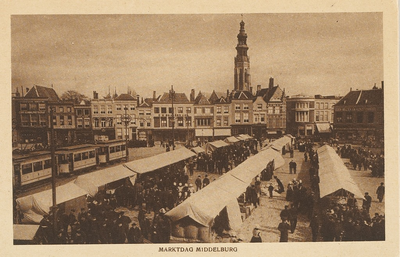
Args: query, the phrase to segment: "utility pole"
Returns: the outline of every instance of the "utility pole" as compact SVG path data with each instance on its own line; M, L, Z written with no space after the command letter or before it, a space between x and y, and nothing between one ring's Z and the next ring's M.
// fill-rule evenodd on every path
M125 145L126 151L126 161L130 160L129 159L128 141L128 125L131 120L131 116L127 114L128 107L125 104L124 109L125 113L124 114L122 117L122 121L124 122L125 128L125 139L126 147Z
M175 91L173 89L173 85L171 85L171 89L169 93L169 96L172 101L172 144L173 150L175 149L174 136L174 124L175 120L174 113L174 105Z
M50 107L50 120L51 136L50 140L51 140L50 144L51 150L51 154L52 174L52 201L53 223L53 227L54 235L57 235L57 211L56 190L56 180L57 172L56 168L55 147L55 142L54 121L55 120L54 113L54 108L56 107Z

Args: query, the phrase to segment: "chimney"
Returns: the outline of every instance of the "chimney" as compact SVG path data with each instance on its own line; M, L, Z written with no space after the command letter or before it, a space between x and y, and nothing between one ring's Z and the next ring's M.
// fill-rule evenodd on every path
M137 106L141 105L140 104L140 95L137 94L136 98L137 97L136 101L137 99Z
M261 91L261 85L257 85L257 92Z
M381 81L381 87L383 91L384 88L384 81Z
M141 104L143 104L144 100L142 96L141 99Z
M271 90L274 85L274 78L272 77L270 77L269 82L269 90L270 88Z
M156 99L156 91L153 91L153 101L157 100Z
M195 99L195 89L191 89L190 97L190 101L193 102Z
M253 87L248 88L251 90L249 90L252 95L253 93Z
M98 93L95 91L93 91L93 99L98 99Z
M352 87L350 87L350 91L352 91Z
M24 97L24 90L22 85L21 88L21 96Z
M15 97L16 95L16 97L20 97L20 94L17 87L16 89Z

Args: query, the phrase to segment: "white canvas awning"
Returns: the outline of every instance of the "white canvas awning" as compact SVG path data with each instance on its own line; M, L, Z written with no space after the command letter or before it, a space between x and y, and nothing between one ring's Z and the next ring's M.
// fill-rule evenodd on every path
M317 129L319 133L329 133L331 132L331 128L329 123L317 123L315 124Z
M215 128L214 131L214 136L224 137L227 136L231 136L231 129L226 129L220 128L222 129Z
M272 148L276 150L280 152L281 152L283 147L290 146L291 146L292 138L291 138L287 136L284 136L274 141L267 146Z
M201 147L197 147L199 146L192 148L191 150L197 154L205 152L205 150Z
M334 194L339 191L344 190L354 195L358 199L363 199L364 197L357 185L352 178L347 168L344 164L341 158L338 156L333 148L327 145L324 145L317 150L319 161L320 193L320 198L330 195Z
M52 190L51 189L23 197L17 199L16 201L19 209L24 215L26 222L39 223L42 218L44 214L48 214L52 205ZM85 196L89 193L83 189L72 182L56 187L56 201L57 205L83 196L87 197Z
M275 162L275 168L282 166L284 163L282 156L276 151L270 149L261 152L251 157L235 168L222 176L201 190L195 193L181 204L165 214L175 222L185 217L189 217L203 226L210 226L214 218L220 213L223 208L227 207L231 228L238 227L237 218L240 213L238 206L237 199L246 189L251 183L253 178L259 174L267 165L271 161Z
M236 143L241 141L237 138L233 136L229 136L231 137L227 137L224 141L228 143Z
M215 150L216 149L221 148L227 146L228 146L230 145L225 142L221 140L217 140L217 141L210 142L206 144L206 152L211 152Z
M27 241L32 241L34 238L39 228L39 225L21 224L14 224L13 227L13 238L14 240Z
M106 185L112 182L116 181L136 175L137 174L122 165L117 166L104 169L94 172L78 176L76 180L75 179L75 184L87 191L90 195L94 196L98 192L98 188L102 186Z
M150 157L137 160L126 163L124 166L137 173L141 174L153 171L179 162L190 158L196 156L192 151L186 148L182 147L182 148Z

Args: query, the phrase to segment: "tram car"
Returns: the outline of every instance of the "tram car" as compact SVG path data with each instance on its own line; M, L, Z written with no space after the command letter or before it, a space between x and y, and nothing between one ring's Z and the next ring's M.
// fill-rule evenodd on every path
M115 139L117 140L113 140L103 141L97 142L97 146L99 147L98 152L99 164L106 164L110 162L119 161L126 157L126 144L125 140L121 140Z
M23 186L42 180L46 179L51 178L52 172L51 155L49 151L40 151L24 154L13 154L13 172L14 176L13 184L18 187Z
M87 145L79 145L64 147L57 149L56 154L57 158L57 162L58 174L68 174L77 172L86 169L95 168L98 163L96 153L98 147L93 145L85 144Z

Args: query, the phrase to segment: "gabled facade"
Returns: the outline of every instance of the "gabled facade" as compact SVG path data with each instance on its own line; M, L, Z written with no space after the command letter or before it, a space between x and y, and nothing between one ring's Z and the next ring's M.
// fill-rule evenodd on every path
M214 106L214 137L215 139L227 137L231 135L231 126L230 128L231 120L231 104L228 97L220 96L218 96L214 90L212 94L209 99L209 100Z
M116 139L115 132L115 121L114 100L111 98L98 99L98 94L94 91L94 96L91 102L92 127L93 128L94 142L98 141L111 140Z
M115 131L116 139L120 139L137 140L137 134L138 112L137 108L138 104L138 96L133 96L129 94L121 94L114 98L114 107L115 127Z
M91 111L91 104L89 100L83 100L78 104L74 104L76 122L75 120L76 128L76 142L79 143L83 144L88 143L93 143L93 135Z
M154 128L153 123L153 102L157 101L157 98L155 96L155 91L154 94L153 98L147 98L142 101L138 106L137 108L138 112L138 140L145 141L152 140L153 138L153 133L152 133Z
M253 117L253 95L248 91L233 91L230 96L231 102L231 123L232 135L245 134L253 135L252 131Z

